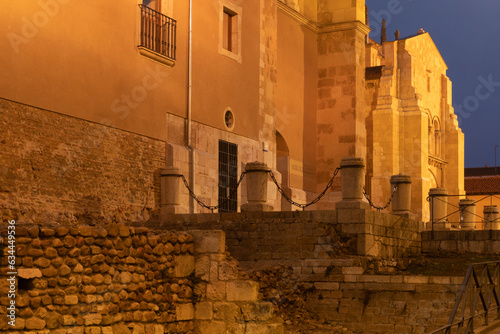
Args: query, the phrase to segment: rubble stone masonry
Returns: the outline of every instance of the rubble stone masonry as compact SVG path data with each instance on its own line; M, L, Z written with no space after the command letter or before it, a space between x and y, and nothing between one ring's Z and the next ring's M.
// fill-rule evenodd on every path
M100 228L82 225L77 227L44 226L25 225L16 227L16 258L17 280L15 329L8 323L9 319L5 316L0 317L0 331L8 330L14 333L45 334L81 334L85 333L108 334L219 333L255 333L282 334L282 324L273 317L273 307L271 303L258 301L259 285L240 272L237 261L229 257L225 251L225 237L223 231L193 231L189 234L164 231L158 232L142 227L129 227L122 224L112 223ZM7 315L9 283L6 276L9 271L7 256L2 256L0 274L0 314ZM3 248L2 255L7 255L7 248Z
M17 315L15 330L21 333L155 333L186 333L194 328L194 317L186 314L189 307L193 308L194 288L190 275L194 269L194 245L192 235L165 232L159 235L152 235L147 228L130 228L121 224L111 224L102 229L89 226L44 228L19 226L16 230L16 242L17 294L16 299ZM2 256L0 289L2 290L1 307L4 315L9 301L6 291L7 256ZM13 330L5 316L0 318L0 330Z

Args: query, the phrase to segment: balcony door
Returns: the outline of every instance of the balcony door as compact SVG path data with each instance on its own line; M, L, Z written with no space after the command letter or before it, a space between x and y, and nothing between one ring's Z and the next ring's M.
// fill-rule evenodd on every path
M163 44L163 37L165 34L165 25L162 21L161 0L143 0L143 5L148 7L157 12L150 11L145 14L144 21L149 27L149 29L147 29L152 36L149 36L152 41L152 45L150 45L150 48L157 53L164 54L165 52Z
M156 11L161 13L161 0L143 0L143 5L145 5Z

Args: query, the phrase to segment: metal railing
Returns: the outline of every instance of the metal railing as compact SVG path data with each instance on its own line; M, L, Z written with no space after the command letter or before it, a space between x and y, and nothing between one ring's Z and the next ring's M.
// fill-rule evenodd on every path
M453 208L453 212L449 213L442 217L434 217L432 209L431 212L430 222L431 224L431 230L434 231L434 227L435 223L442 221L451 222L452 226L458 228L460 224L460 221L450 221L449 218L454 215L459 214L462 218L463 213L466 209L465 207L461 207L446 200L441 199L441 197L452 198L467 198L467 195L429 195L426 199L430 204L433 200L446 203L447 206ZM496 194L484 194L484 197L478 200L474 201L474 205L478 204L489 199L491 207L493 204L493 199L500 200L500 197ZM473 214L479 221L484 223L484 229L490 229L492 223L498 222L498 220L491 221L487 220L485 216L475 213Z
M176 60L176 25L177 21L145 5L139 5L141 12L141 19L140 46L165 56L173 60Z
M439 328L432 332L433 334L442 333L446 334L453 333L474 333L475 320L483 319L481 326L488 326L491 318L500 319L500 261L473 264L470 264L455 303L447 325Z

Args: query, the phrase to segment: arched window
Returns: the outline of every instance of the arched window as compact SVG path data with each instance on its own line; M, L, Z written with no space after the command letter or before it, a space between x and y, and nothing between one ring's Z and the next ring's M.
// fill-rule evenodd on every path
M441 155L441 132L439 123L437 119L435 119L434 122L434 127L433 125L434 131L433 135L434 141L434 154L437 158L438 157Z
M434 155L435 143L434 131L433 126L431 122L431 120L429 120L428 125L428 154L430 155Z

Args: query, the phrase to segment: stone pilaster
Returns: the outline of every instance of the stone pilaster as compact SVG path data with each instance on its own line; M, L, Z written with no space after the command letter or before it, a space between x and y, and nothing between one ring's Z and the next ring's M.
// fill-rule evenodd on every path
M323 188L331 177L330 173L340 162L338 157L356 156L366 158L365 97L365 40L369 29L364 23L364 1L351 1L347 4L343 2L329 0L318 2L318 22L320 26L318 36L318 87L317 122L317 179L318 189Z

